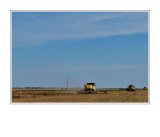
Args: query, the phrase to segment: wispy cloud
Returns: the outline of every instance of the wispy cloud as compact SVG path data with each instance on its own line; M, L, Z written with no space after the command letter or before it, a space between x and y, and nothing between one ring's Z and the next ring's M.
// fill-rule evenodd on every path
M130 13L132 12L126 13L48 13L26 13L20 14L19 12L17 13L13 13L13 22L12 26L13 46L30 46L39 45L46 42L51 41L60 40L81 39L99 37L104 37L120 35L131 34L142 33L146 33L148 30L148 14L143 12L139 13Z
M62 66L55 65L57 66L45 68L49 71L60 72L70 72L85 71L102 71L117 70L131 69L135 69L144 67L145 66L135 65L123 65L107 66L99 66L83 65L72 65L68 66L60 65Z

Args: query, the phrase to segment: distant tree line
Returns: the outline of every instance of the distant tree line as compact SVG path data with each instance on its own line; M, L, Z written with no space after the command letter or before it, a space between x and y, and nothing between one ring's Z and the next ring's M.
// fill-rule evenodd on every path
M13 89L44 89L44 87L13 87Z
M14 87L11 89L52 89L59 88L61 87ZM63 89L63 88L62 87L62 89Z

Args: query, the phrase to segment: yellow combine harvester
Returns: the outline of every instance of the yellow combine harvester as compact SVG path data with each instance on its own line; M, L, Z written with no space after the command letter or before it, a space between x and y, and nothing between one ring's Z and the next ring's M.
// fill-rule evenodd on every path
M86 83L88 84L84 85L85 89L84 88L85 92L86 93L90 94L93 93L97 93L96 87L95 83Z
M147 90L146 86L145 88L144 86L143 90Z
M129 85L127 89L127 91L135 91L136 90L135 86L131 85Z

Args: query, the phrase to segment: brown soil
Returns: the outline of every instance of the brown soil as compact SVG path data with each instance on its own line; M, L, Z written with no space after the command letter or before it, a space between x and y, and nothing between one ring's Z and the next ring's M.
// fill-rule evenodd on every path
M63 102L61 103L68 102L91 102L89 103L96 102L107 102L111 103L133 102L148 102L148 90L141 90L131 91L108 89L104 89L98 90L99 92L99 94L84 94L84 91L81 89L70 89L66 90L58 89L13 89L12 92L12 102L15 103L21 102L22 103L29 103L35 102L39 103L48 102L59 102L57 103Z

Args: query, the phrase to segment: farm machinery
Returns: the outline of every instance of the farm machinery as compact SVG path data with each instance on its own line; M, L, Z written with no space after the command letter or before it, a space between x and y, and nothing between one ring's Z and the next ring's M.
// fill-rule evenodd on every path
M147 87L144 87L143 90L147 90Z
M95 94L99 92L96 90L96 86L95 83L88 83L85 85L84 86L85 89L84 90L86 94Z
M126 90L129 91L135 91L136 90L135 86L131 85L130 84Z

